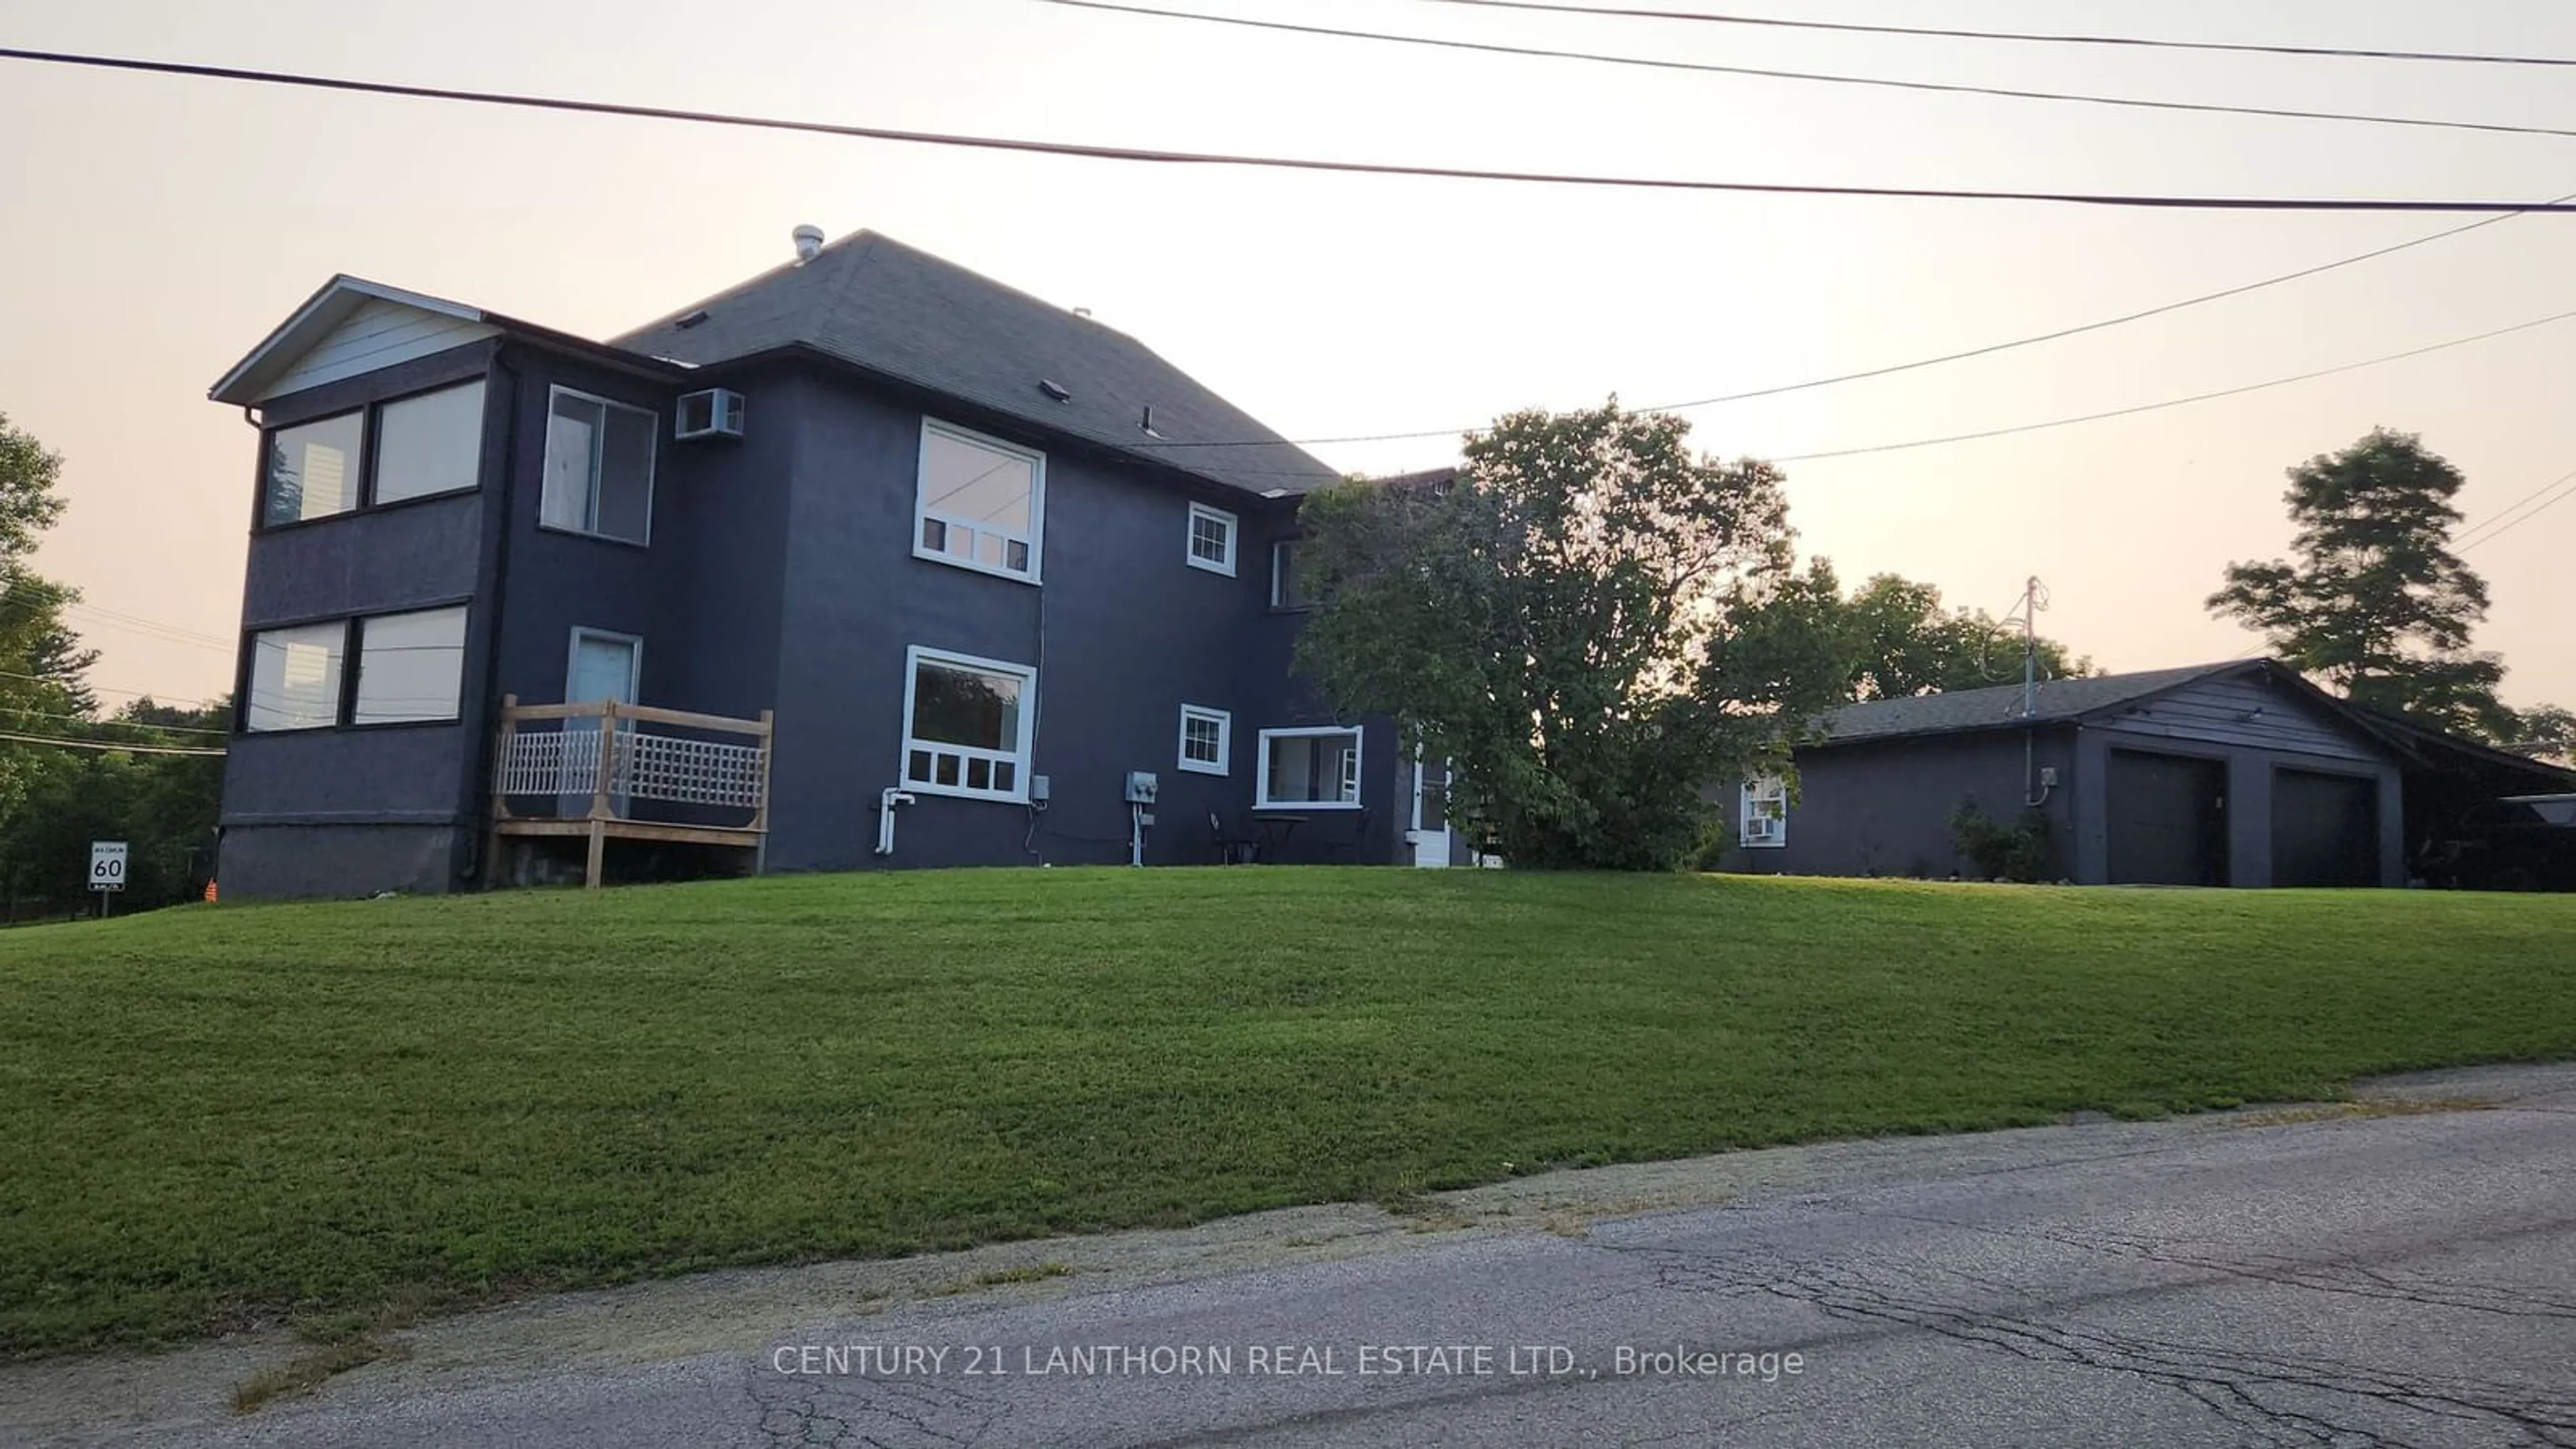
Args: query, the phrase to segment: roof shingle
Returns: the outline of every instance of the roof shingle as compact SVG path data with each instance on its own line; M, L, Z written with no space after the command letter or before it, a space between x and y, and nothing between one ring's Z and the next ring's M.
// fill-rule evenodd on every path
M2024 688L2017 684L1858 703L1835 709L1821 721L1823 744L1842 744L1877 739L1964 732L2034 722L2045 723L2070 721L2232 669L2265 668L2261 661L2232 661L2164 670L2045 681L2036 686L2036 715L2023 714Z
M874 232L862 231L828 245L810 261L786 264L613 340L620 348L701 366L795 345L1052 430L1256 494L1301 494L1339 480L1336 472L1203 386L1130 336ZM1056 383L1071 395L1059 402L1040 383ZM1244 446L1167 446L1221 441ZM1149 407L1155 436L1144 431Z

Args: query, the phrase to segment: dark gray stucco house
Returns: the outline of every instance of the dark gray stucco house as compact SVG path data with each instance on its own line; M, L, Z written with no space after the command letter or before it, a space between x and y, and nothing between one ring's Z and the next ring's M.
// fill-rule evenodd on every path
M801 229L796 260L606 343L351 277L334 278L212 388L260 430L233 739L226 768L221 879L227 898L423 891L553 875L1217 859L1259 841L1271 859L1446 863L1453 845L1437 800L1382 722L1336 720L1293 681L1295 504L1333 472L1125 334L870 232L830 244Z
M1767 873L1940 877L1977 874L1958 846L1951 819L1962 804L2008 826L2034 815L2045 821L2054 863L2048 874L2084 884L2395 886L2407 881L2404 792L2411 754L2351 709L2279 664L2261 660L2039 683L2029 709L2020 685L1852 704L1825 718L1818 740L1795 751L1795 784L1774 780L1743 785L1727 868Z

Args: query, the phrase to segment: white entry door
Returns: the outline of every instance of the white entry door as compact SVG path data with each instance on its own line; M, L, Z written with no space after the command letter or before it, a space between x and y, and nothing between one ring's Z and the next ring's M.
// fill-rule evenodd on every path
M1411 813L1406 839L1413 852L1413 865L1425 868L1445 868L1451 865L1452 834L1448 818L1447 801L1450 771L1447 761L1426 761L1417 753L1412 765Z
M591 703L610 700L628 704L637 700L641 639L599 630L576 628L571 635L565 703ZM566 775L572 779L591 780L596 769L598 723L576 719L565 722ZM591 804L591 791L565 792L558 812L568 816L587 815ZM615 807L623 814L626 802L621 796Z

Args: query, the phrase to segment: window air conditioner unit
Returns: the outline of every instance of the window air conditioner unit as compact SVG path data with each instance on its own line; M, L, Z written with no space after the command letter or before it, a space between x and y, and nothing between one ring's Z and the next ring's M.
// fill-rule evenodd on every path
M675 439L686 440L715 437L738 438L742 436L745 401L741 394L727 389L706 389L681 395L675 417Z

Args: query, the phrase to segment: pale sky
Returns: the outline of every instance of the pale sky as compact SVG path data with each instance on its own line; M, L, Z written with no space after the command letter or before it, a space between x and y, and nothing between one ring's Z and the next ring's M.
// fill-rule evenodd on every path
M0 410L65 456L70 513L37 562L122 618L84 610L100 685L187 699L227 689L251 499L253 432L205 388L329 275L343 271L599 338L784 260L794 224L877 229L1129 331L1293 439L1473 425L1517 405L1659 404L1916 359L2150 306L2458 225L2463 217L2144 213L2020 205L1639 193L1307 174L1150 168L0 64ZM0 0L0 43L872 124L1187 149L1750 180L2105 191L2541 199L2576 190L2576 141L1912 94L1426 50L1059 9L1024 0L446 0L433 6ZM2282 470L2383 424L2417 433L2466 472L2472 525L2576 467L2574 321L2378 369L2141 417L1938 448L1789 466L1793 522L1849 582L1892 569L1999 614L2033 572L2055 595L2042 628L2115 670L2224 659L2254 642L2201 609L2227 562L2283 550ZM2576 308L2576 216L2538 216L2244 298L1992 359L1691 413L1704 449L1774 457L1975 430L2160 400L2371 357ZM1396 0L1162 0L1174 7L1580 49L2015 86L2576 127L2567 71L2027 47L1510 14ZM1760 11L1820 18L2576 56L2576 8L2557 0L2159 0L1759 0ZM2506 655L2510 701L2576 703L2576 503L2470 552L2496 598L2479 643ZM1350 471L1431 466L1455 456L1442 440L1314 449Z

